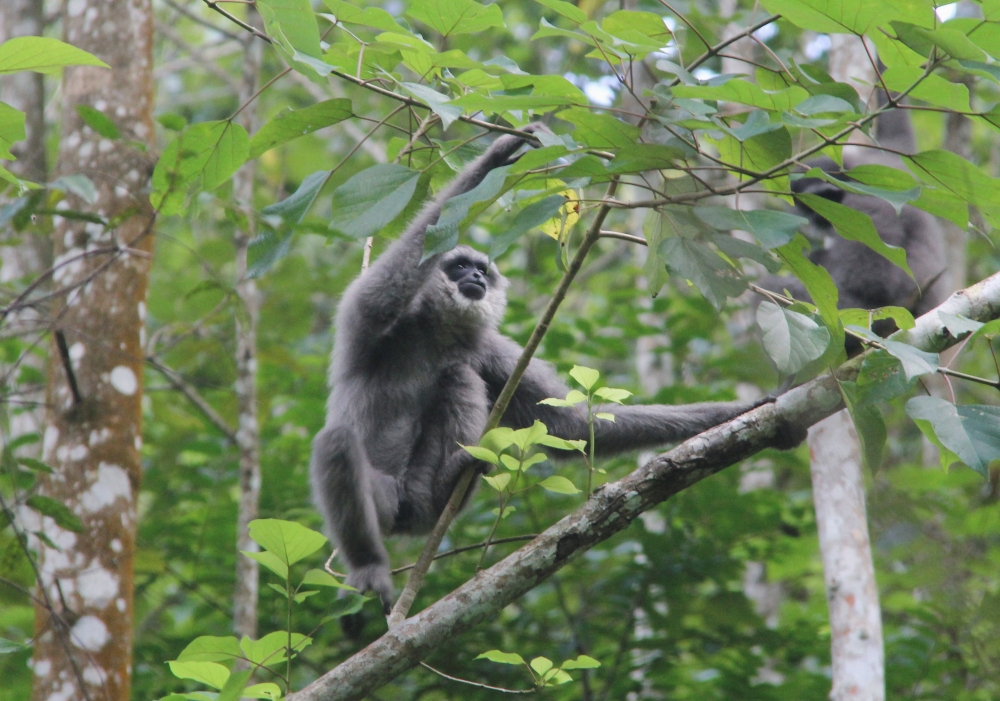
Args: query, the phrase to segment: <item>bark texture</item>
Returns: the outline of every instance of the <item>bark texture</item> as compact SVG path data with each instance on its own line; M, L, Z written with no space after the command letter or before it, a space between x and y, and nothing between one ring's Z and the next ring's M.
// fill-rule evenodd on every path
M62 529L46 516L28 530L39 530L47 537L38 543L41 604L37 607L33 694L35 699L126 701L130 694L136 498L141 472L142 332L152 246L153 213L145 193L152 167L152 156L128 144L131 140L152 145L152 10L150 0L71 0L64 7L65 40L100 57L112 70L90 67L66 68L62 83L63 127L57 166L58 175L81 173L92 179L98 195L94 205L69 197L69 207L94 213L107 220L123 217L116 228L56 218L54 288L65 291L53 304L53 315L67 342L69 362L63 364L53 342L47 389L48 415L43 444L44 457L56 473L41 484L43 494L62 502L83 521L82 533ZM102 112L119 126L122 139L111 141L85 126L75 110L82 103ZM74 378L78 392L73 392L69 378Z
M835 701L880 701L884 699L884 656L880 609L867 519L858 439L849 413L844 409L810 428L809 437L813 494L831 628L831 652L833 671L833 687L829 698Z
M248 248L255 234L253 195L256 160L249 160L234 175L234 199L245 221L244 228L236 230L235 243L238 309L236 315L236 391L238 406L238 425L236 441L239 452L239 498L237 533L237 548L241 551L257 551L259 546L249 537L248 524L258 516L261 482L257 396L257 359L256 336L259 313L259 293L254 280L247 275ZM237 553L234 601L234 630L238 636L256 637L259 570L257 561ZM256 126L257 100L248 103L255 94L259 80L263 41L248 34L244 52L239 100L244 109L238 116L239 123L251 134ZM261 25L257 11L250 6L247 20L255 26Z
M582 506L523 547L418 614L391 628L385 635L302 690L287 697L288 701L336 701L361 699L421 661L445 640L449 640L491 617L597 543L628 527L640 514L695 483L769 446L787 426L807 427L844 408L837 380L829 373L782 395L778 400L703 433L674 448L623 479L603 486ZM927 351L940 351L956 342L939 320L937 310L985 322L1000 317L1000 273L953 295L944 304L920 318L914 328L895 337ZM837 375L841 380L856 378L863 355L838 368Z

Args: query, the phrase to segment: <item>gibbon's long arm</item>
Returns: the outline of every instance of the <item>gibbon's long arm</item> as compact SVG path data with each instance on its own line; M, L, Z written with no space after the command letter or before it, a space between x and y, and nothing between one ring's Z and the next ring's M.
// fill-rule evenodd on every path
M600 420L595 421L595 447L597 455L606 455L662 445L683 440L731 419L771 399L765 399L755 402L707 402L674 406L666 405L600 405L596 410L613 414L616 421ZM589 439L589 432L585 412L577 408L566 408L537 404L543 399L550 397L564 398L569 390L547 363L533 358L523 377L501 421L502 425L518 428L530 426L537 418L547 426L550 434L569 440ZM484 352L479 370L488 387L491 403L497 398L523 350L515 341L495 332L484 345Z
M470 164L421 211L404 232L349 289L341 306L341 313L347 316L358 314L364 317L364 327L373 332L367 341L376 343L381 335L391 330L396 322L406 313L415 297L435 268L437 255L421 262L424 251L425 235L428 227L436 224L444 205L449 199L473 189L493 170L508 163L517 150L526 142L523 138L506 134L495 140L484 154ZM338 321L338 326L344 323L354 328L354 319L346 318Z

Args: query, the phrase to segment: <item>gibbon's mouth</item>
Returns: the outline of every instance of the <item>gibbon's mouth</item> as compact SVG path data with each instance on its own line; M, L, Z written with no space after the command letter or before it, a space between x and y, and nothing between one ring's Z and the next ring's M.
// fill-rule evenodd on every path
M463 296L478 301L483 299L486 294L486 283L470 280L466 280L458 284L458 289Z

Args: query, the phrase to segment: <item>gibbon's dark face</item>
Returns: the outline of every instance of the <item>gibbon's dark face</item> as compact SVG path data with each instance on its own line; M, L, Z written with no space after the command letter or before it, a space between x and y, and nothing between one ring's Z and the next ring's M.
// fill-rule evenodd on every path
M467 255L460 255L447 261L444 267L444 271L448 278L455 284L462 295L470 300L479 301L485 297L489 283L488 274L488 262L484 259L477 259Z

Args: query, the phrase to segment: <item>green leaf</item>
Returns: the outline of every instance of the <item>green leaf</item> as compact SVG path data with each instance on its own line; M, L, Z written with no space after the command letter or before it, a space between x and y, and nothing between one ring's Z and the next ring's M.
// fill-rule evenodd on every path
M746 288L746 281L740 271L703 243L678 236L665 239L659 246L659 257L664 261L671 274L691 282L716 309L721 309L727 298L739 296Z
M971 111L968 88L963 84L951 82L936 74L924 75L923 68L916 66L897 66L886 70L883 74L883 80L889 89L902 92L907 90L919 80L920 82L909 92L909 96L949 110Z
M717 100L747 105L771 111L789 110L809 98L809 93L801 87L795 86L774 92L766 92L757 85L745 80L736 78L719 85L680 85L673 88L674 96L704 100Z
M302 581L302 585L311 585L331 587L350 591L355 589L341 582L326 571L315 569L310 569L305 575Z
M544 223L557 215L560 209L567 201L563 195L551 195L539 201L531 203L518 213L513 222L498 236L494 237L491 243L489 255L490 261L497 259L523 234L529 230Z
M26 139L25 122L26 114L0 101L0 158L14 160L14 156L9 150L13 143Z
M305 177L294 193L280 202L267 206L262 210L262 214L279 216L285 226L292 226L300 222L313 203L330 176L330 170L316 171Z
M28 647L27 645L21 644L14 641L3 638L0 638L0 655L10 654L21 651Z
M939 354L926 352L908 344L881 338L871 331L865 328L856 326L849 326L850 330L865 338L869 341L881 344L889 354L901 361L907 380L911 380L921 375L935 373L939 362Z
M529 664L532 669L539 675L543 675L554 667L553 662L547 658L539 656L532 659Z
M102 112L92 107L79 103L76 107L77 112L86 125L102 136L106 138L114 140L120 138L120 131L116 124L106 115Z
M466 446L462 445L461 447L474 457L479 460L490 463L495 466L498 464L498 455L492 451L482 447L476 446Z
M462 108L448 103L452 98L424 85L408 82L401 82L401 86L419 100L427 104L430 109L441 118L443 128L447 130L450 126L462 113Z
M274 631L255 641L244 636L239 644L246 658L253 664L274 664L287 660L286 651L289 640L289 634L285 631ZM312 643L311 638L298 633L291 633L291 647L294 652L300 651Z
M161 124L164 128L174 131L180 132L186 127L187 123L186 119L181 115L174 113L163 113L156 116L156 121Z
M33 71L50 75L57 75L62 67L74 65L85 65L111 68L106 63L87 52L53 38L32 36L14 38L0 44L0 75L26 71Z
M511 479L511 474L507 473L501 473L494 476L483 476L483 478L495 491L502 492L507 487ZM504 456L505 458L510 456Z
M590 390L600 377L599 371L587 367L576 365L571 369L569 373L571 377L587 390Z
M92 181L85 175L81 174L71 174L58 177L46 185L49 189L72 193L80 198L89 204L95 204L97 201L97 195L96 188Z
M485 659L494 662L513 665L520 664L525 664L524 659L519 655L515 653L507 653L497 650L490 650L479 655L474 659Z
M268 552L262 552L240 551L246 556L254 560L263 565L286 581L288 577L288 567L275 554ZM284 589L278 587L278 591L284 594Z
M534 0L545 7L550 9L562 16L578 24L585 22L588 16L574 4L560 0Z
M325 4L335 16L338 22L354 23L390 32L406 33L405 29L399 25L389 13L380 7L370 7L360 8L342 0L323 0Z
M228 662L241 656L240 648L236 638L232 636L219 637L213 636L201 636L190 642L177 657L178 662Z
M605 412L597 412L594 414L594 418L615 422L615 415L611 413Z
M698 218L711 227L722 230L741 230L750 233L767 249L779 247L789 242L799 228L809 220L783 211L762 209L744 211L725 207L714 207L694 207L693 211Z
M900 2L871 2L867 0L764 0L760 3L772 14L781 14L783 18L802 28L824 33L849 33L858 35L873 32L874 27L896 18L902 19L930 27L934 26L935 19L930 5Z
M244 689L242 693L242 698L266 699L273 701L279 701L282 696L280 687L273 683L267 682L249 686Z
M514 430L508 427L498 427L487 432L480 441L480 445L498 454L507 448L514 444Z
M965 33L956 29L939 27L933 29L921 27L901 21L892 21L891 25L900 41L924 57L929 57L931 48L936 46L939 50L939 59L942 53L952 58L983 62L987 60L986 53L972 42Z
M39 495L33 495L26 500L26 505L42 515L51 517L61 528L81 534L84 530L82 522L70 509L60 502L50 497Z
M576 128L572 135L577 142L585 144L591 148L619 148L632 146L637 141L639 134L638 128L606 114L595 113L587 109L574 107L556 114L559 118L574 124Z
M756 313L758 323L763 331L763 346L781 373L788 374L797 373L811 361L821 357L829 345L831 338L829 330L806 315L783 308L769 301L764 301L759 306Z
M876 471L881 465L883 451L887 437L885 423L877 406L862 401L862 394L855 382L845 381L838 383L847 408L853 421L860 442L862 461L865 467L872 472Z
M269 229L262 228L261 233L250 241L248 252L248 262L247 277L254 279L259 278L265 274L282 258L289 252L291 244L292 234L279 235Z
M521 462L508 453L500 457L500 461L506 469L516 472L521 469Z
M550 435L546 435L539 439L538 444L557 449L570 451L572 450L584 452L587 442L586 440L566 440Z
M373 235L386 226L404 210L415 192L420 173L397 164L378 164L352 176L333 193L331 228L351 238L362 239Z
M332 604L325 606L324 610L328 614L326 620L330 620L353 614L359 612L367 599L360 594L353 593L338 597Z
M160 213L166 215L176 214L182 209L186 192L198 177L202 177L202 187L209 191L222 184L245 162L249 152L249 139L243 127L224 120L197 123L184 130L164 151L154 170L152 181L153 191L150 202Z
M580 655L574 660L566 660L561 666L562 669L591 669L600 667L601 665L599 661L587 655Z
M38 459L19 457L15 459L17 463L35 472L39 472L47 474L53 474L54 470L49 466Z
M288 599L289 597L287 589L275 583L268 583L267 586L276 592L284 598Z
M471 0L416 0L409 5L406 15L431 27L445 37L455 34L475 33L483 31L491 27L504 27L503 16L499 6L495 4L485 6Z
M887 245L882 240L868 215L814 194L799 194L798 199L832 224L838 234L847 239L861 242L902 269L912 278L913 274L907 263L905 249Z
M547 478L537 484L546 490L555 493L571 495L580 493L580 490L568 479L561 476L555 475Z
M459 233L459 226L468 214L470 208L474 203L492 200L500 191L505 181L508 167L504 166L493 170L473 189L450 198L444 204L437 223L428 227L425 240L425 249L422 261L436 254L448 251L457 245Z
M952 194L973 205L986 210L1000 206L1000 180L988 176L970 162L951 152L942 150L923 151L903 159L919 179Z
M309 0L258 0L257 5L265 25L266 32L275 39L279 34L287 44L284 49L288 54L296 51L311 57L318 57L322 55L319 32L312 6Z
M168 661L167 663L174 676L183 679L190 679L199 682L220 690L226 683L230 675L230 670L226 667L215 662L183 661Z
M254 671L252 670L233 671L226 681L215 701L237 701L242 697L242 693Z
M546 398L539 401L538 404L560 407L570 407L574 406L577 402L571 402L567 400L555 398Z
M621 404L626 399L632 395L632 392L622 389L605 387L594 390L594 395L606 400Z
M250 537L267 551L273 553L285 564L289 566L317 551L327 543L327 537L298 523L276 519L258 519L250 522L249 527Z
M344 98L338 98L324 101L299 110L285 109L259 129L250 140L249 158L254 159L272 148L291 141L301 136L340 122L353 116L351 100Z
M942 467L947 468L955 456L965 464L985 477L988 477L988 468L991 462L1000 458L1000 407L984 405L971 405L957 406L939 398L928 396L910 398L906 405L906 412L932 441L946 449L942 451Z
M868 403L885 403L901 396L910 391L916 381L907 380L900 361L880 348L867 354L864 359L856 381L858 389L861 393L858 400Z

